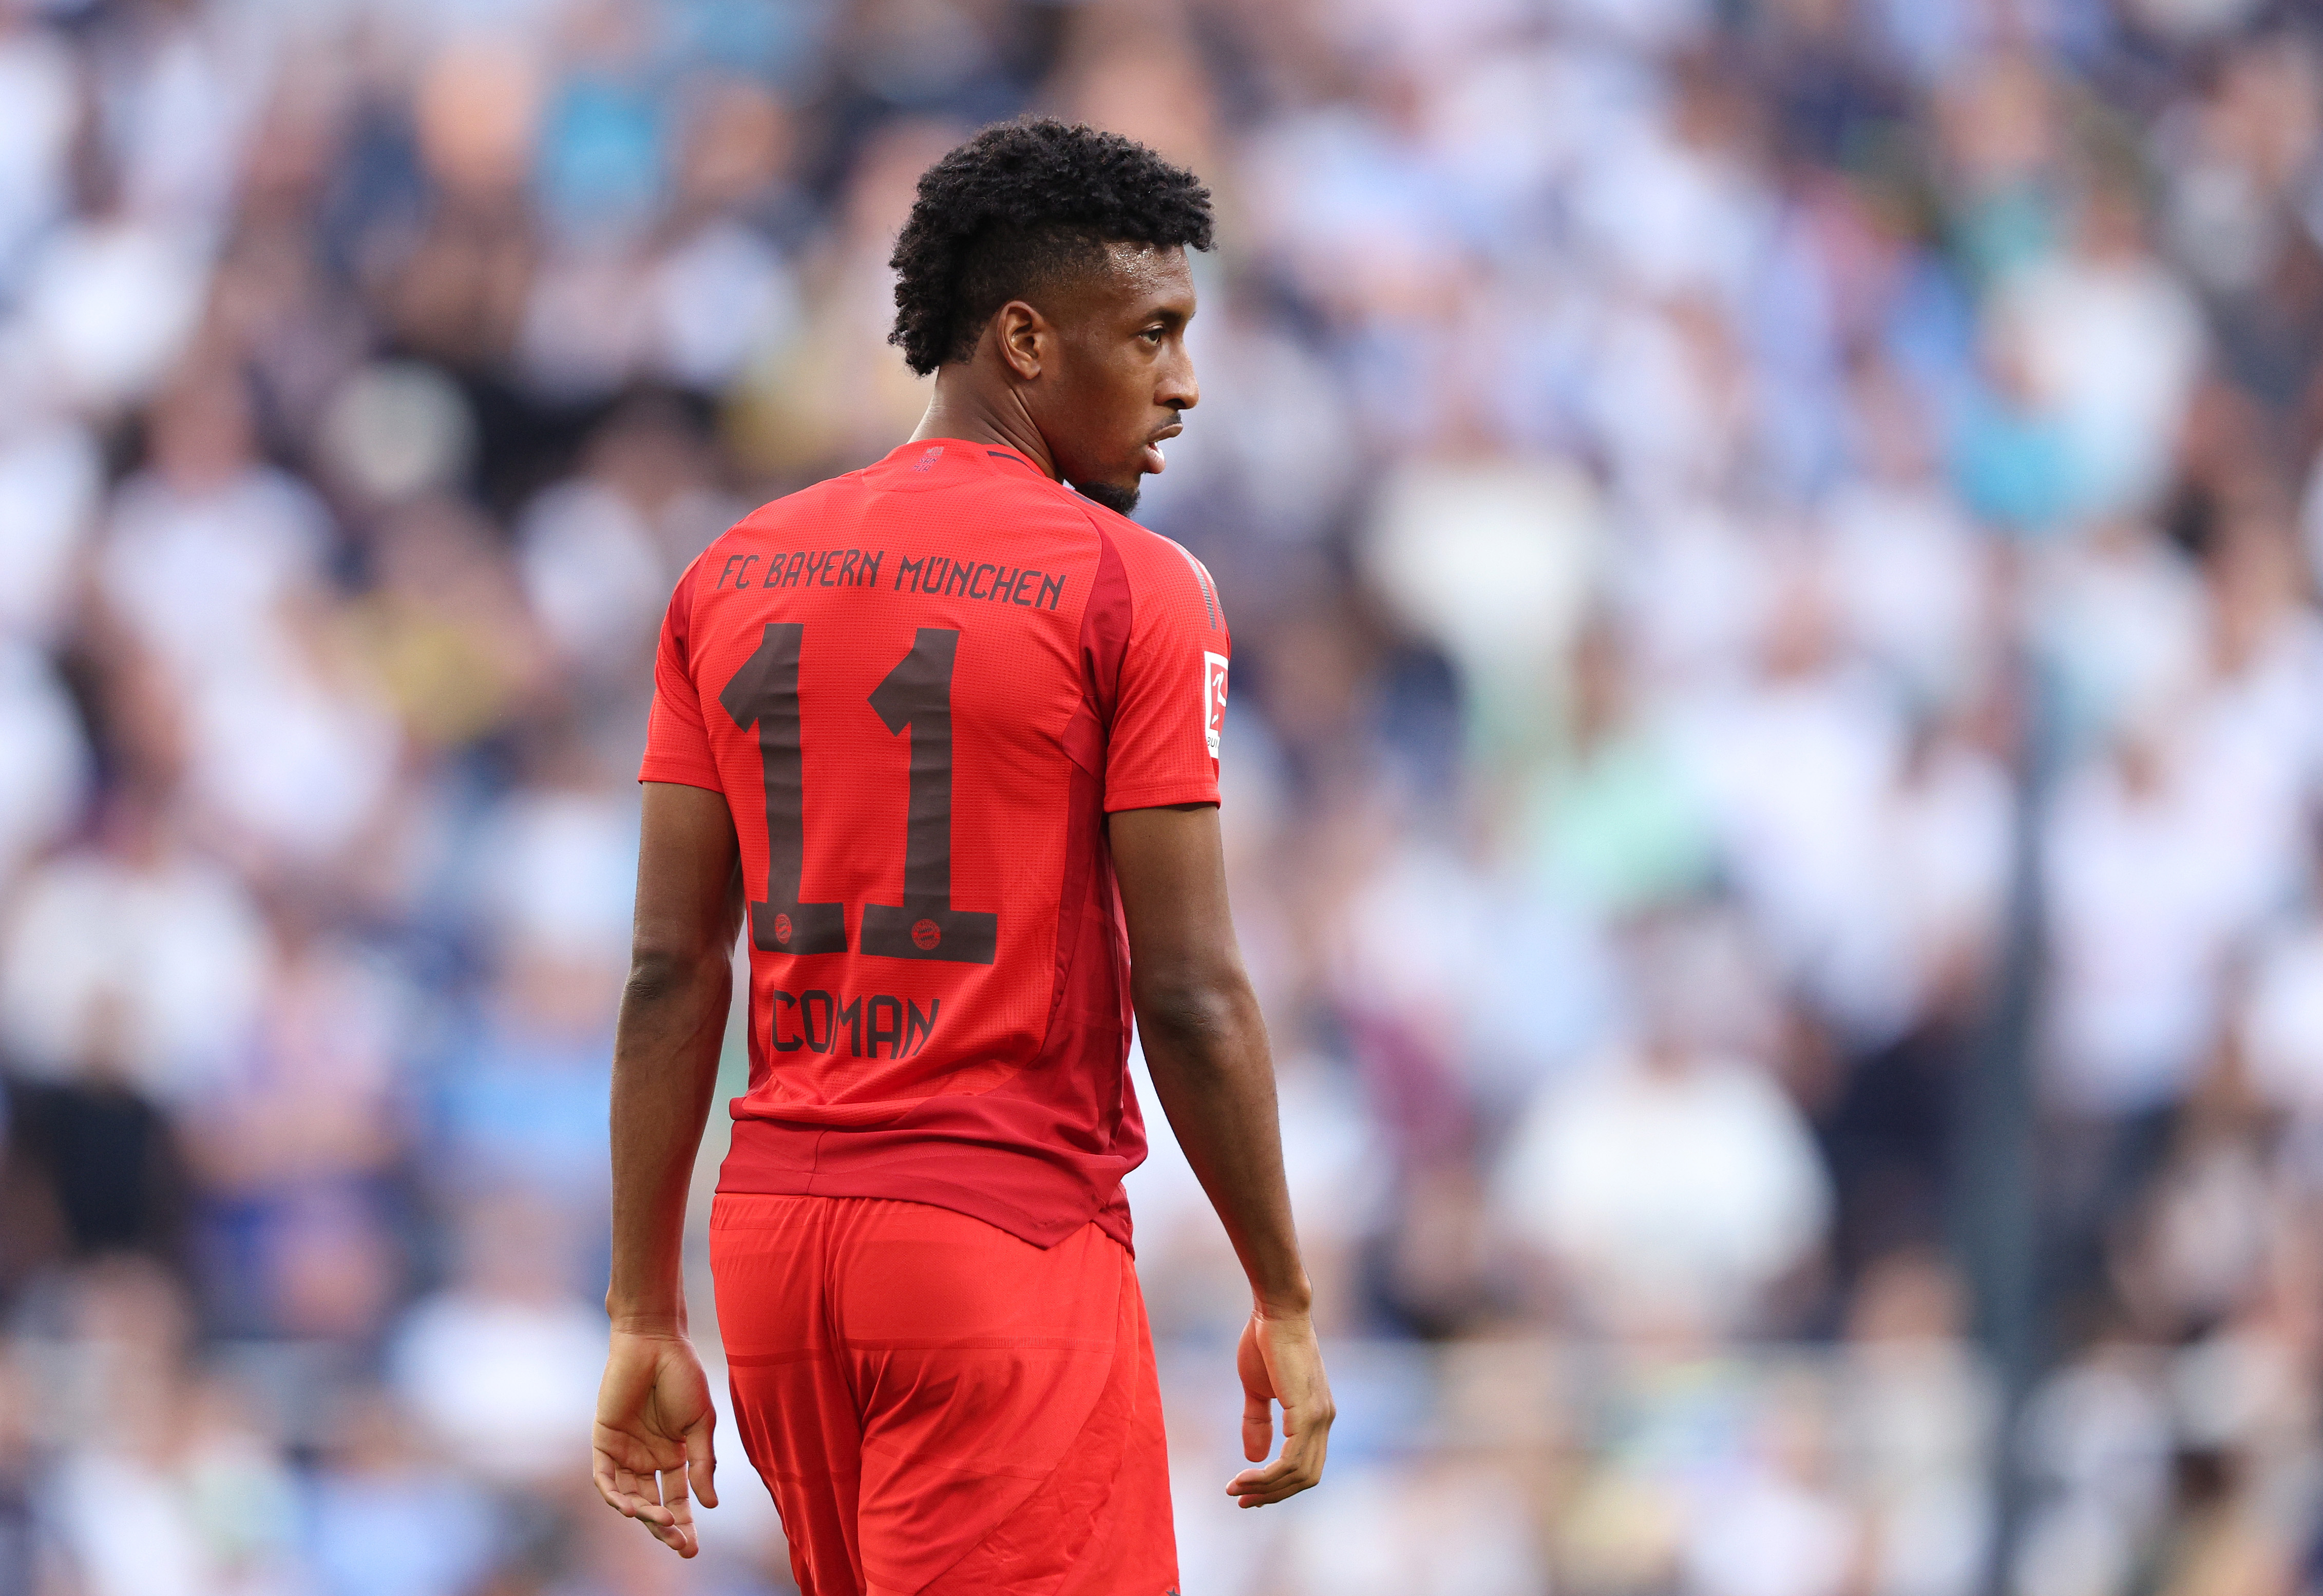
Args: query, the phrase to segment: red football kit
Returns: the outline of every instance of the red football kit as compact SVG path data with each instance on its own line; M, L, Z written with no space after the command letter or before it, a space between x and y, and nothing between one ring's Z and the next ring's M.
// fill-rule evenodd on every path
M760 509L709 547L680 578L664 624L643 778L717 790L731 806L750 903L750 1070L713 1213L713 1270L744 1444L780 1506L808 1596L959 1591L1162 1594L1175 1581L1155 1385L1120 1180L1146 1150L1127 1069L1128 949L1103 820L1120 809L1215 802L1230 641L1210 576L1185 550L1059 485L1014 449L931 439Z

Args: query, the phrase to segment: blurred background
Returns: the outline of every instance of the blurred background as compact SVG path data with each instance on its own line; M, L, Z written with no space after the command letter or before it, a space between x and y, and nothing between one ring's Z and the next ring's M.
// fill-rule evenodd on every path
M725 1498L687 1565L594 1503L584 1448L602 1344L609 1035L625 963L650 651L684 562L749 506L886 453L926 398L888 346L888 251L921 169L978 124L1032 107L1119 129L1196 168L1217 189L1221 249L1198 261L1201 405L1140 513L1217 572L1237 640L1225 805L1241 933L1275 1032L1290 1160L1343 1408L1325 1489L1262 1515L1232 1509L1239 1277L1166 1131L1132 1192L1171 1421L1186 1590L1202 1596L2285 1596L2323 1590L2323 5L2245 0L0 0L0 1591L9 1596L611 1596L788 1591L777 1522L725 1428ZM697 1256L695 1330L716 1375L715 1322Z

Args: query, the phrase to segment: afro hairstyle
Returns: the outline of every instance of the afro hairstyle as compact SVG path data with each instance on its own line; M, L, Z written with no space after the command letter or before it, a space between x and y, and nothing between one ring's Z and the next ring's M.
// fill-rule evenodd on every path
M923 376L971 353L983 326L1003 304L1049 286L1069 272L1093 268L1107 242L1209 250L1214 229L1210 193L1195 176L1124 136L1050 118L1024 118L987 127L937 161L919 179L916 198L889 263L896 272L896 321L888 341L902 347L907 365Z

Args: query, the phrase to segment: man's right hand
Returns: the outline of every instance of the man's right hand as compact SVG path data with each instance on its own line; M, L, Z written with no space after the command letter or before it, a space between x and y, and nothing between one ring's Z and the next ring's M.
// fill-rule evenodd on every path
M600 1394L592 1439L594 1483L609 1507L644 1523L655 1537L689 1559L699 1551L690 1498L697 1495L705 1508L716 1507L712 1434L716 1417L704 1372L690 1342L682 1334L655 1335L615 1329Z
M1242 1434L1247 1460L1262 1463L1272 1447L1273 1403L1281 1403L1284 1449L1272 1464L1239 1472L1226 1489L1245 1509L1278 1502L1318 1483L1324 1468L1329 1430L1336 1414L1310 1315L1268 1316L1255 1310L1242 1334L1237 1351L1237 1369L1246 1396Z

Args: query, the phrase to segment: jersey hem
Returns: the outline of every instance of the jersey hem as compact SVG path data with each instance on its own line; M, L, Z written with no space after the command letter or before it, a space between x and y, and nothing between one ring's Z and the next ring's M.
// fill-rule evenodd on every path
M722 793L723 788L714 770L651 759L641 762L638 781L684 784Z
M826 1126L794 1125L738 1114L715 1190L719 1193L854 1197L912 1201L963 1214L1046 1250L1093 1222L1134 1255L1129 1209L1119 1179L1103 1194L1060 1170L1048 1160L1008 1142L964 1143L906 1135L909 1151L890 1144L867 1158L825 1156L830 1136L849 1137ZM941 1167L912 1155L943 1146Z
M1130 809L1161 807L1180 804L1220 804L1220 794L1217 783L1189 784L1135 786L1117 791L1108 790L1105 799L1105 812L1110 813Z

